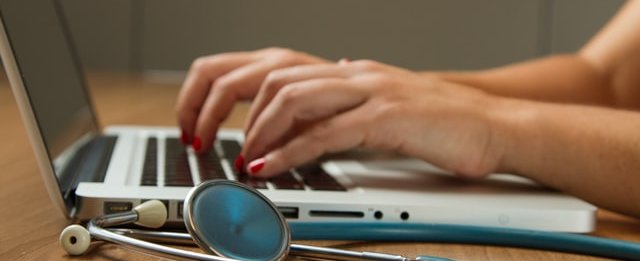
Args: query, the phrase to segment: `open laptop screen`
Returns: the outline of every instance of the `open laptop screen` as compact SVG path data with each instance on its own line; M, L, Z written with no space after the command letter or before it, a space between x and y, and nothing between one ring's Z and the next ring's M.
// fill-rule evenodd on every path
M23 86L13 86L17 99L28 102L29 108L20 108L27 112L26 127L39 131L41 140L33 140L36 149L44 147L55 177L44 178L51 197L61 194L68 212L73 205L75 185L77 178L75 173L64 169L79 148L97 134L99 130L85 86L84 78L81 71L62 16L59 3L55 0L0 0L0 14L6 37L6 42L10 47L4 46L3 50L10 79L19 77ZM52 174L45 167L43 175ZM53 179L58 184L55 189ZM12 85L17 83L12 80Z
M89 100L85 92L84 81L71 48L66 29L63 25L62 17L58 14L59 10L57 2L50 0L2 0L0 8L7 35L29 100L41 133L51 159L56 158L72 144L89 133L98 131Z

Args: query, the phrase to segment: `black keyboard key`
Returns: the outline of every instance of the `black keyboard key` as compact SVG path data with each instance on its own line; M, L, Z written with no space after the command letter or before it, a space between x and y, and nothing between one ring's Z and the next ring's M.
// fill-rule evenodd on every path
M201 154L197 155L198 166L199 174L200 172L201 181L211 180L212 179L225 179L227 178L220 162L220 159L213 150L205 154Z
M242 148L239 142L235 140L221 139L220 142L225 158L232 164L231 168L233 173L238 181L251 187L259 189L267 189L267 181L266 179L251 177L247 173L243 172L239 172L235 168L234 164L235 160L240 154Z
M269 179L269 180L276 188L277 189L298 190L304 190L304 184L303 184L295 178L291 172L286 172Z
M220 142L224 155L224 157L230 161L232 163L233 163L240 153L242 149L242 148L239 142L235 140L221 139Z
M157 165L157 138L147 138L147 144L144 163L143 164L141 183L142 186L157 186L157 172L158 174Z
M181 144L177 138L166 138L165 165L165 186L193 186L194 184L191 175L188 159L188 155L185 146Z
M323 170L321 166L317 163L312 163L295 169L298 170L297 171L303 179L303 182L312 189L315 190L341 191L346 191L346 189L341 185L330 175Z
M266 189L267 187L267 180L262 178L260 178L252 177L247 174L241 174L236 178L239 182L254 188L259 189Z

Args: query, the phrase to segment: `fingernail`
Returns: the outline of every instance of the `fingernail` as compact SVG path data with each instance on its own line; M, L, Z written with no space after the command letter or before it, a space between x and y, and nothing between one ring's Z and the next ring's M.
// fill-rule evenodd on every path
M244 161L244 157L242 155L238 155L236 159L235 160L234 165L237 171L239 172L243 172Z
M265 164L265 159L263 158L259 158L249 163L248 167L249 171L249 174L255 174L261 170L262 170Z
M185 131L183 130L182 130L180 139L182 144L185 145L189 144L189 138Z
M193 149L196 151L200 151L202 145L201 140L197 135L196 137L194 137L192 144Z

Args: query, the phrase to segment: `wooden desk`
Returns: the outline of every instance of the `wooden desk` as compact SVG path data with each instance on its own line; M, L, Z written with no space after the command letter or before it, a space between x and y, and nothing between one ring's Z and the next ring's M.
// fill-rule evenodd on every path
M46 192L12 94L5 79L1 78L0 83L0 213L2 217L0 224L0 260L75 260L88 259L111 260L153 260L153 258L133 252L111 244L96 243L88 255L81 257L68 257L58 244L57 239L61 230L70 223L51 204ZM93 75L89 80L97 111L102 125L123 124L154 125L175 125L174 101L179 87L171 85L149 84L138 78L124 75ZM340 241L319 241L306 243L335 246L351 249L395 253L412 257L418 254L426 254L443 256L463 260L601 260L597 258L568 254L512 248L453 244L347 242ZM594 235L640 242L640 221L603 211L598 216L598 228ZM238 106L224 127L242 127L244 115L249 107L245 104Z

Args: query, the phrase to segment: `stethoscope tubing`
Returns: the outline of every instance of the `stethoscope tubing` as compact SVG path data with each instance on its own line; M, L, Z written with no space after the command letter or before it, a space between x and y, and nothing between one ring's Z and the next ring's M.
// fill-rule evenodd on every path
M375 223L358 224L350 223L290 223L293 239L300 240L349 240L382 241L402 241L491 245L555 251L630 260L640 260L640 244L626 241L603 238L586 235L552 232L505 228L439 224L397 224ZM180 244L195 244L188 233L162 232L128 229L110 229L116 233L156 242ZM291 254L302 253L306 250L303 246L292 244L290 248Z
M584 235L519 229L458 225L436 224L396 224L374 223L361 224L347 223L291 223L290 226L293 233L293 238L299 240L354 240L377 241L400 241L471 244L504 246L556 251L629 260L640 260L640 244L621 240L616 240ZM122 234L156 242L159 240L167 243L194 244L188 233L158 232L130 229L112 229L116 232ZM290 248L290 254L309 253L305 246L292 244Z
M87 229L92 237L104 241L118 244L124 247L148 254L172 259L179 258L187 260L223 261L236 261L236 260L227 258L178 249L157 244L112 232L99 226L100 225L95 224L95 220L91 220L87 225Z
M451 259L433 256L421 255L414 259L410 259L404 256L381 253L362 251L364 252L313 246L294 244L289 245L289 254L294 256L321 259L334 260L368 260L391 261L407 261L411 260L432 261L451 261ZM192 238L188 233L153 231L133 229L109 228L107 230L113 233L146 241L161 243L188 245L196 245Z
M293 239L300 240L336 240L399 241L454 243L503 246L556 251L629 260L640 260L640 244L627 241L577 234L506 228L443 224L373 223L289 223Z

